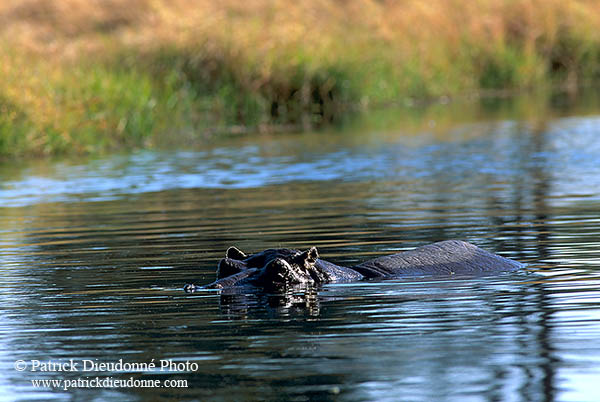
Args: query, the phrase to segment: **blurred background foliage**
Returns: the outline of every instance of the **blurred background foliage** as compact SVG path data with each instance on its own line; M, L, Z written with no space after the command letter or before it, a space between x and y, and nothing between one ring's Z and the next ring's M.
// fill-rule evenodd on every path
M600 2L587 0L413 0L391 1L358 0L340 1L217 0L3 0L0 4L0 157L96 153L174 143L199 142L216 135L285 130L309 130L335 121L351 111L393 103L404 103L474 94L491 94L561 87L574 91L600 78Z

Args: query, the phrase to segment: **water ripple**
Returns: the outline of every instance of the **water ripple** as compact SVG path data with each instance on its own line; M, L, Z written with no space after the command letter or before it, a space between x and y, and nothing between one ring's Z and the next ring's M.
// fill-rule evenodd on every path
M58 163L45 167L43 174L33 168L25 170L18 179L5 178L0 185L0 205L7 207L30 205L41 202L92 201L107 201L128 195L168 190L197 188L216 189L254 188L297 181L332 181L401 180L406 183L443 179L456 185L466 185L461 179L475 169L490 182L502 182L506 177L527 176L527 172L538 170L556 179L552 194L557 200L572 196L598 198L600 185L600 147L595 129L600 120L596 118L566 118L553 121L544 132L523 133L524 128L514 122L478 127L486 135L473 138L466 127L462 137L454 134L453 142L440 145L427 137L421 142L406 141L402 135L386 136L384 144L375 132L358 144L321 145L311 136L293 150L288 146L289 138L240 147L222 147L200 152L154 152L146 151L96 160L86 164Z

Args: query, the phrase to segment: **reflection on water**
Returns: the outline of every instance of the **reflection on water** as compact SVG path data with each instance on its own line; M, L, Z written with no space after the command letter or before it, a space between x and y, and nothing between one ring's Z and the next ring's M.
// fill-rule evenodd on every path
M140 152L130 155L120 155L83 164L62 163L24 168L17 174L0 174L2 180L0 197L3 206L23 206L43 202L86 201L104 201L143 193L189 188L220 189L256 188L295 181L371 181L401 183L408 186L421 184L430 185L457 185L464 189L487 191L493 180L501 185L507 181L530 180L519 186L558 184L553 190L553 197L595 196L600 183L598 156L600 149L597 134L600 117L566 118L534 126L512 121L472 124L458 127L446 135L444 142L439 141L436 135L426 132L417 137L385 133L362 134L358 139L352 135L323 143L321 133L275 139L265 142L213 148L207 151L185 152ZM478 182L464 181L467 176ZM421 196L409 190L408 195ZM519 189L510 186L510 191Z
M383 400L596 400L595 379L600 377L600 259L598 255L600 226L599 117L567 117L536 124L507 120L456 126L441 139L435 132L412 137L399 131L322 138L317 134L232 142L202 151L141 153L80 163L31 164L0 170L0 385L7 399L139 400L151 398L182 399ZM345 265L447 238L460 238L529 264L526 272L495 277L388 280L299 289L285 295L201 292L188 296L180 290L185 282L208 283L214 280L217 261L232 243L251 252L273 246L318 247L323 258ZM12 364L19 360L150 362L166 359L199 363L196 371L168 372L17 372ZM124 379L186 379L189 388L83 388L66 390L32 387L31 379L74 379L97 376Z

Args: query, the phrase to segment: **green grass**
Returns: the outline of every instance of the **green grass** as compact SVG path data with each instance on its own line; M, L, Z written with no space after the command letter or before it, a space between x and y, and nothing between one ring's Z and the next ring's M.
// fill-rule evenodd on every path
M155 36L145 37L144 47L124 42L110 30L63 34L57 25L57 38L67 45L78 41L100 51L79 51L76 57L50 57L43 51L30 51L12 39L0 39L0 157L9 158L32 155L91 154L169 144L184 144L230 133L291 129L298 130L314 129L340 121L358 109L452 97L497 90L530 91L551 87L585 85L600 79L600 38L594 26L596 5L569 0L568 4L555 1L542 6L522 0L503 2L497 11L491 2L483 1L459 13L450 2L439 1L423 12L419 2L409 2L404 9L380 6L381 21L420 17L422 23L419 31L409 24L373 26L363 22L363 14L341 6L327 9L329 18L303 19L286 8L274 10L255 0L270 11L261 16L248 15L227 2L223 6L230 21L222 27L218 21L204 31L189 31L181 41L163 33L179 29L165 18ZM305 37L281 30L282 24L272 21L275 12L305 28ZM113 16L110 21L120 21L134 32L140 28L133 22ZM497 21L488 26L479 21ZM456 25L457 18L466 23Z

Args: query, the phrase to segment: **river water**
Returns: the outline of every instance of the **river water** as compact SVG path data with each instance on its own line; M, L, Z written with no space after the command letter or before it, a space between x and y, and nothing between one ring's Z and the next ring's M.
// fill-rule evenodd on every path
M600 107L557 106L521 114L502 103L485 108L470 104L443 106L402 121L371 115L366 123L352 124L338 132L233 138L186 150L144 151L83 161L29 161L0 166L0 400L223 400L598 401L600 391ZM528 264L524 272L480 278L417 278L326 285L285 294L220 294L213 290L187 295L181 290L185 283L207 284L215 279L216 263L231 244L249 252L277 246L304 248L315 245L324 259L347 265L452 237L465 240ZM456 117L454 107L478 109L463 119ZM123 380L119 387L108 385L108 381Z

